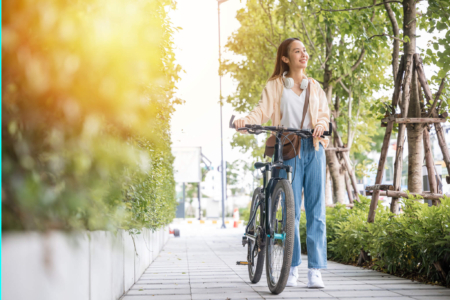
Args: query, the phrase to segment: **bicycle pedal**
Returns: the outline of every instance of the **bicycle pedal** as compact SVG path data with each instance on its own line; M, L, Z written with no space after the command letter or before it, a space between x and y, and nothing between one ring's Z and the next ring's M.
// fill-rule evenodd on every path
M246 261L237 261L236 264L239 265L248 265L248 262Z

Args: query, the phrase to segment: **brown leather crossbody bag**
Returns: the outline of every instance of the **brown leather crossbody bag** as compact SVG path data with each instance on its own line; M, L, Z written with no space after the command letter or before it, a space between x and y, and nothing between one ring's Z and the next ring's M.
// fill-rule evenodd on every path
M284 132L281 138L281 142L285 141L284 142L283 147L283 160L288 160L294 158L297 154L300 159L301 142L301 138L295 134L288 132ZM264 155L264 159L267 156L272 157L274 153L275 149L276 141L276 136L272 134L267 140L266 143ZM302 119L300 129L302 129L305 118L308 108L309 104L310 92L310 83L308 80L308 86L307 86Z

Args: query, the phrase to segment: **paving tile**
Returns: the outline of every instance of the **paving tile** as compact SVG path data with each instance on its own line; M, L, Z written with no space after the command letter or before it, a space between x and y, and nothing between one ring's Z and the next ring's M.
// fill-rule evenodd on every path
M150 295L140 296L133 295L131 296L125 296L119 300L192 300L191 295L176 295L176 298L174 298L174 295L153 295L155 296Z
M268 289L264 270L260 281L256 284L250 283L246 266L236 266L236 260L246 260L246 249L239 244L242 232L232 229L223 230L215 229L208 234L197 232L188 233L177 239L171 238L161 253L151 265L147 268L142 276L121 300L147 300L151 299L166 300L196 300L219 299L223 300L290 299L325 299L354 300L363 299L404 300L409 299L426 300L450 300L450 290L442 287L427 285L368 269L328 261L328 269L321 270L326 288L322 289L310 289L306 287L308 270L307 265L307 256L302 255L302 264L299 269L298 287L287 287L280 295L273 295Z
M449 300L450 298L449 296L439 296L433 295L433 297L427 296L414 296L411 298L409 299L424 300Z
M177 284L173 283L169 284L139 284L137 283L130 288L132 289L177 289L190 288L191 286L189 283L185 284Z
M133 289L128 291L127 295L190 295L191 293L191 289L189 288L186 288L182 289Z
M325 291L331 296L339 298L340 297L391 297L395 297L402 296L396 292L381 290L378 290L374 291Z
M192 294L192 300L210 300L208 299L214 300L218 299L217 300L221 299L222 300L226 300L230 299L232 300L236 298L248 298L252 297L254 298L258 296L258 294L254 292L249 293L249 292L240 293L236 292L229 292L231 293L226 293L206 294ZM263 299L261 296L259 299Z
M347 298L345 297L341 298L336 298L334 299L345 300L412 300L412 298L403 296L397 297L375 297L369 296L367 297L356 297ZM429 300L435 300L433 299L426 299Z
M406 295L415 297L418 296L447 296L450 300L450 289L444 289L446 288L442 289L431 289L411 290L396 290L395 292L402 295Z
M440 286L436 286L425 284L385 284L383 285L375 285L377 286L384 289L389 290L398 290L396 289L403 290L410 290L425 289L429 290L434 289L445 289L444 287Z

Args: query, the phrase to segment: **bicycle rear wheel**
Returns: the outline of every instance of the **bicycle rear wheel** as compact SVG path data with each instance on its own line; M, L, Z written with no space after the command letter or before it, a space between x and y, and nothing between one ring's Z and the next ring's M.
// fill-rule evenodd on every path
M261 192L261 188L257 187L254 191L252 201L250 215L250 219L253 215L253 212L257 211L251 223L249 223L249 234L255 235L258 237L256 241L249 239L247 244L248 248L248 255L247 259L249 263L248 266L249 278L252 283L258 283L260 280L263 271L265 254L264 247L261 242L265 239L264 234L263 230L262 217L262 209Z
M295 212L294 197L292 187L288 180L283 179L276 184L272 195L272 201L269 221L274 231L267 239L266 244L266 272L267 280L270 291L274 294L280 294L284 289L288 279L292 258L293 252L295 229Z

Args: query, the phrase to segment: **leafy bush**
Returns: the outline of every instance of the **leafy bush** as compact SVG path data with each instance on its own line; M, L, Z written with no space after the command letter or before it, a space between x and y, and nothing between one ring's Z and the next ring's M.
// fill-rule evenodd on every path
M425 277L434 282L439 281L446 285L450 284L450 198L446 197L441 201L441 205L431 207L412 198L401 200L403 205L403 213L395 217L387 208L380 205L377 210L375 223L367 223L367 219L370 201L367 197L361 197L361 203L355 203L354 209L348 209L343 205L338 205L334 208L327 208L327 242L328 258L337 261L347 263L357 263L362 248L372 260L372 267L392 274L403 275L417 275ZM303 212L300 225L302 251L306 253L306 219Z
M170 221L174 217L176 203L175 199L169 124L174 105L180 102L173 94L180 67L174 63L172 36L175 29L167 18L168 10L176 8L172 0L154 0L133 2L122 0L84 0L76 1L54 0L31 1L19 0L6 0L1 3L4 12L2 26L2 111L2 224L4 230L17 230L57 228L62 229L105 229L138 227L143 226L155 228Z

